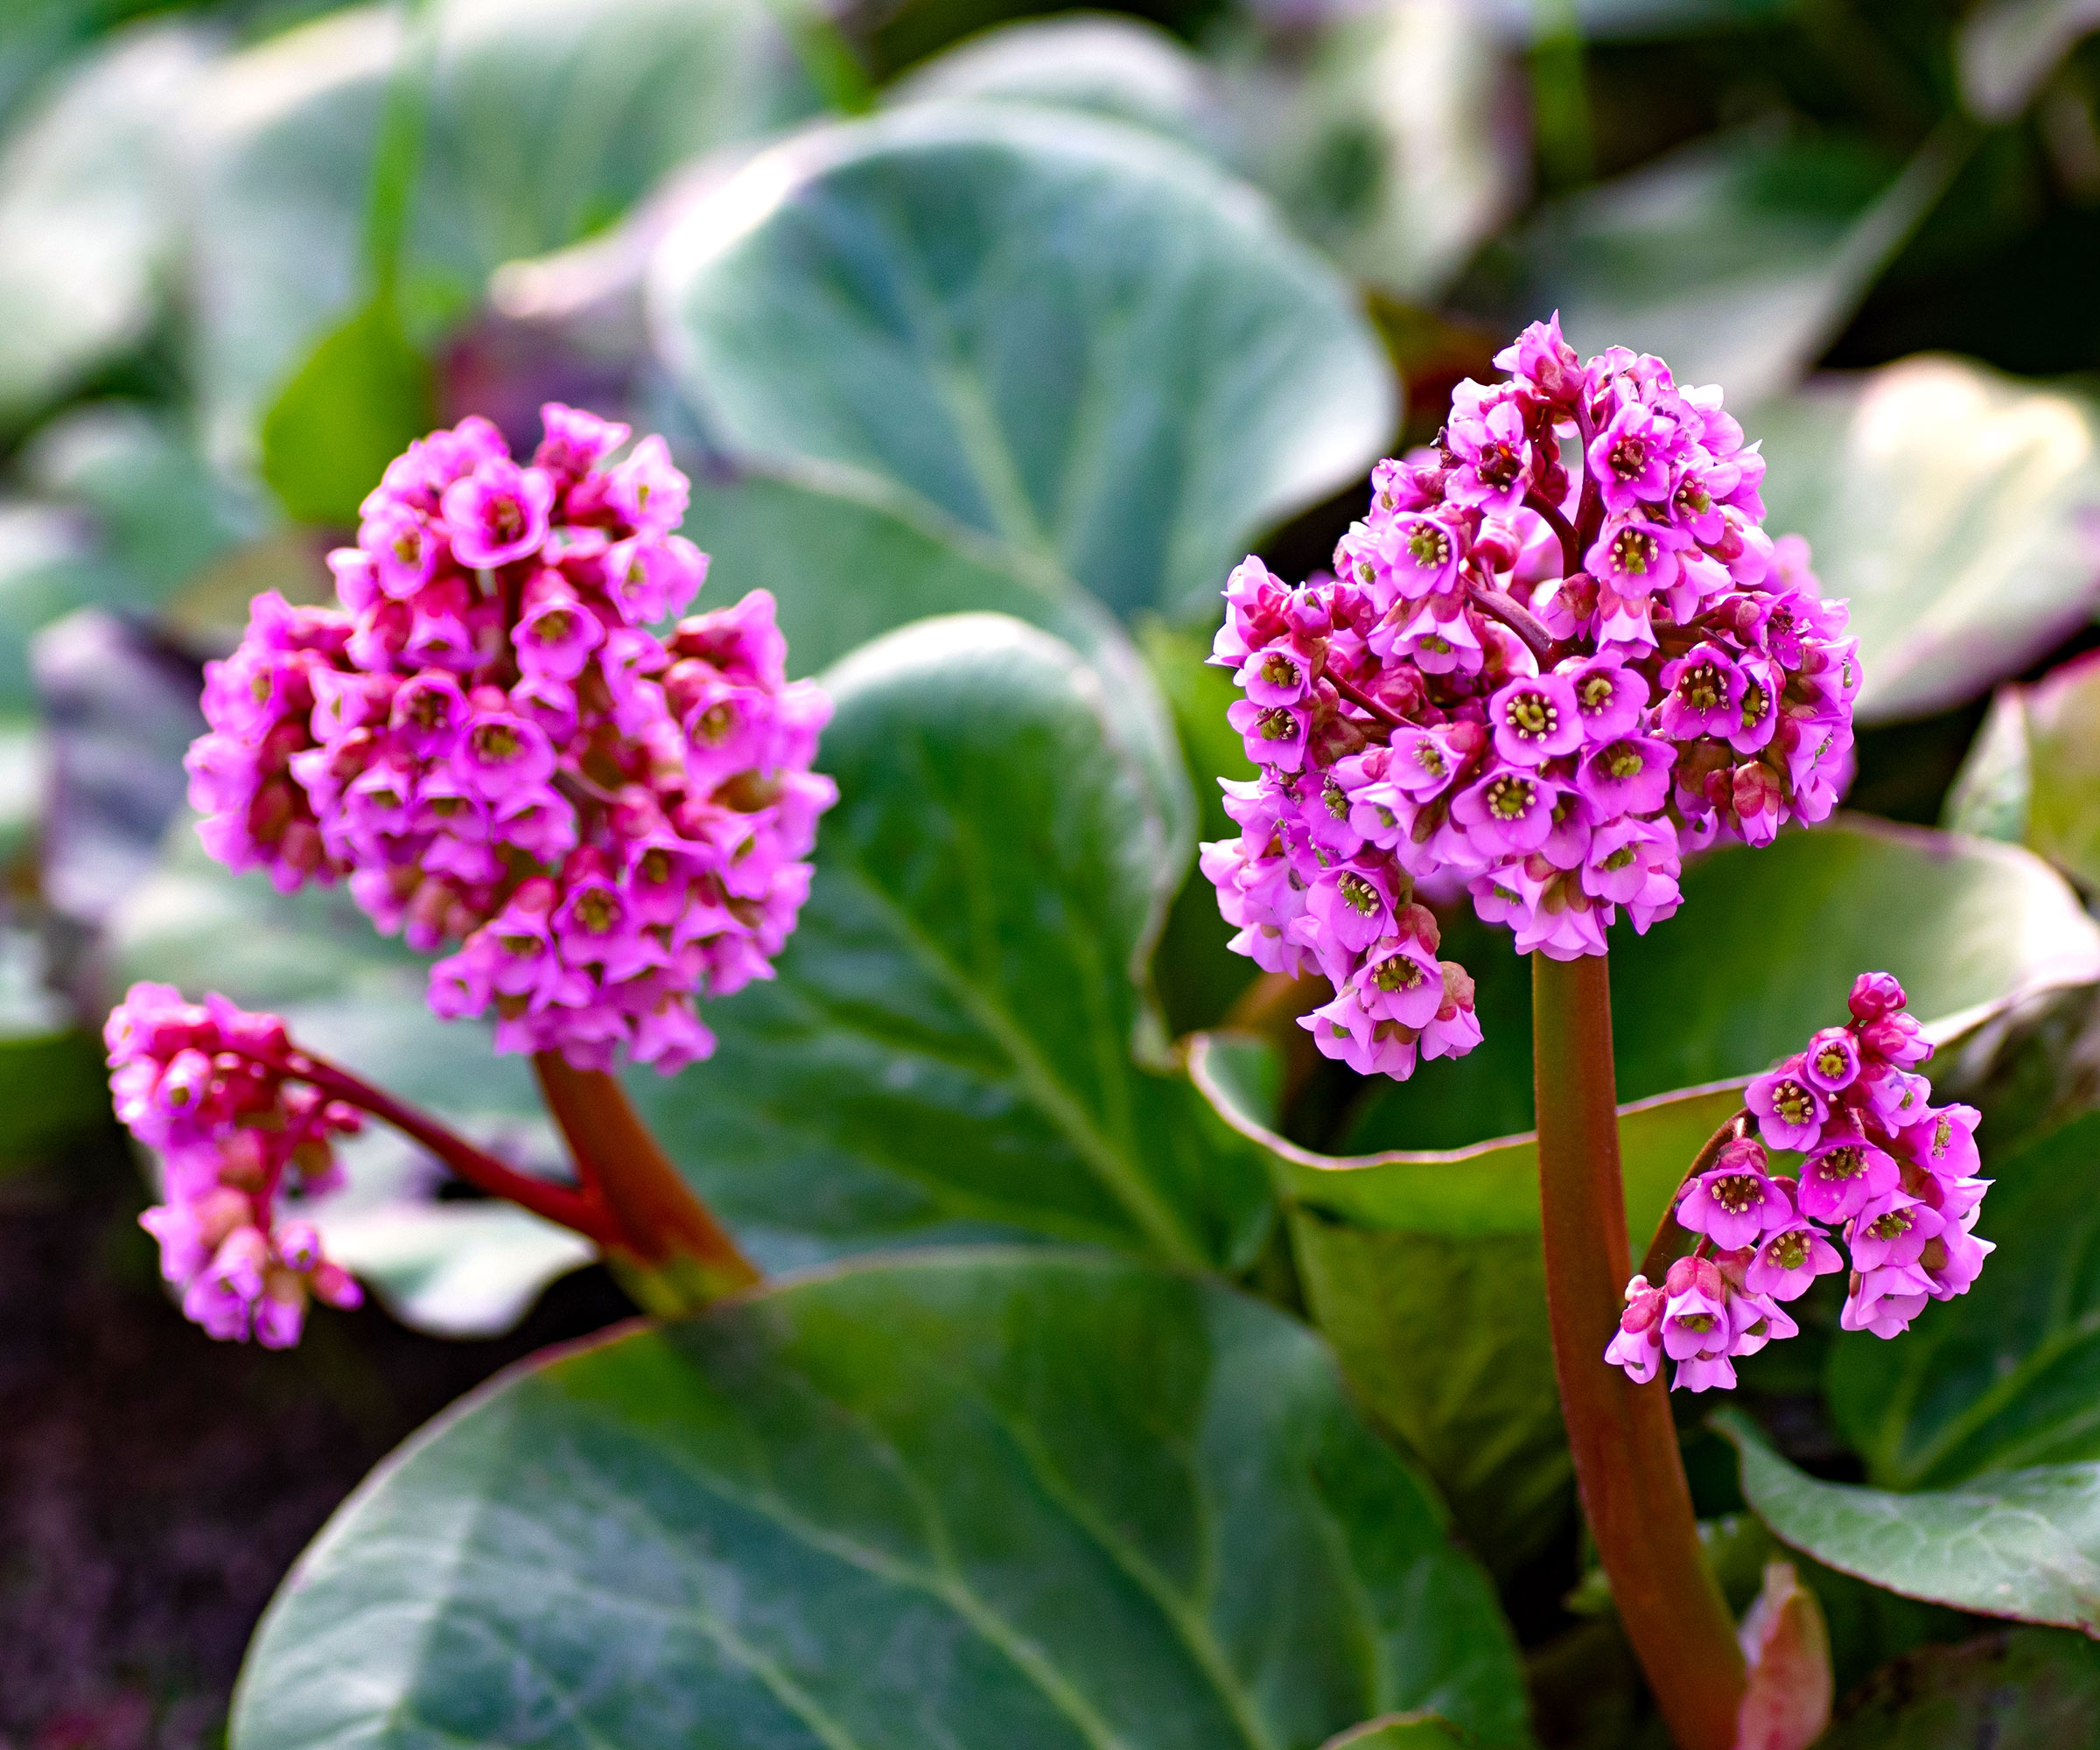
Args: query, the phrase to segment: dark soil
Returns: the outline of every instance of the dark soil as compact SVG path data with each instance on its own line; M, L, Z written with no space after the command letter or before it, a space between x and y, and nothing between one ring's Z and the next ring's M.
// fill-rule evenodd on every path
M219 1743L242 1650L273 1590L305 1544L374 1463L424 1421L498 1368L547 1344L587 1334L634 1311L602 1271L584 1271L556 1285L520 1332L495 1342L450 1342L414 1334L371 1306L349 1315L317 1310L300 1348L283 1354L213 1342L184 1321L159 1289L150 1243L135 1224L144 1192L121 1140L109 1136L36 1172L0 1175L0 1750L182 1750Z

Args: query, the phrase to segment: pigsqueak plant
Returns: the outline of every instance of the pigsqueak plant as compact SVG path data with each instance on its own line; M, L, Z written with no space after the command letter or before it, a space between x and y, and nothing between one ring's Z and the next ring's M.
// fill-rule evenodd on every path
M1213 654L1243 694L1228 714L1260 775L1224 788L1240 835L1201 848L1236 950L1310 996L1290 1003L1320 1052L1362 1074L1401 1078L1482 1043L1473 976L1441 948L1438 909L1468 904L1531 958L1541 1222L1555 1367L1579 1494L1618 1614L1673 1736L1689 1750L1802 1750L1830 1710L1784 1673L1828 1651L1782 1584L1738 1633L1702 1552L1661 1372L1693 1393L1735 1384L1734 1361L1796 1331L1785 1306L1850 1263L1844 1327L1894 1336L1928 1300L1964 1293L1992 1248L1973 1233L1984 1192L1970 1108L1935 1106L1917 1067L1930 1052L1893 976L1860 974L1851 1014L1764 1076L1691 1164L1639 1274L1628 1256L1606 954L1620 915L1643 934L1679 911L1685 858L1829 816L1848 778L1859 667L1844 605L1821 598L1802 542L1763 529L1762 458L1712 388L1680 388L1662 360L1619 349L1579 360L1553 320L1499 354L1504 381L1460 385L1437 443L1375 469L1369 512L1340 542L1333 571L1292 586L1251 556L1231 574ZM357 1306L360 1287L326 1252L311 1214L342 1178L332 1144L373 1118L404 1132L471 1185L585 1236L650 1312L696 1312L760 1276L642 1125L612 1072L641 1064L669 1075L715 1050L702 1006L770 976L810 891L817 823L840 792L811 767L831 705L814 682L790 681L769 594L689 616L709 560L679 533L690 492L662 440L555 402L527 461L479 417L412 444L365 502L356 544L332 554L336 606L257 598L240 648L208 670L191 790L210 855L287 890L341 882L375 928L430 956L425 1000L446 1020L491 1019L495 1052L528 1054L573 1160L568 1183L526 1173L222 997L135 984L106 1030L118 1116L160 1158L162 1200L143 1216L186 1314L214 1338L292 1345L312 1304ZM1502 1696L1484 1716L1521 1720L1522 1699ZM1752 1732L1778 1710L1791 1736Z

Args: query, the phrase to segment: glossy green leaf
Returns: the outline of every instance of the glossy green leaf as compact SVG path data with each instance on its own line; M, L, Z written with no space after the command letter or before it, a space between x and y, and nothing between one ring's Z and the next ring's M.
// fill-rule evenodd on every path
M1343 284L1282 232L1258 198L1170 144L1134 128L1024 104L923 104L806 136L763 156L686 213L655 261L654 295L662 350L681 386L731 452L764 460L823 458L894 480L948 514L1054 564L1118 609L1182 608L1213 596L1257 530L1362 471L1390 434L1396 410L1389 370Z
M209 60L204 39L185 26L161 26L113 37L44 95L0 145L0 425L13 426L74 385L93 368L142 343L159 312L178 223L173 129L182 103Z
M434 0L437 50L402 273L402 311L412 339L424 346L474 305L496 266L568 245L610 224L672 167L723 144L758 136L808 110L814 102L767 6L755 0ZM400 49L397 9L376 5L346 9L231 58L210 81L195 106L199 179L192 252L197 329L193 364L214 453L236 461L252 458L256 422L325 335L350 318L369 292L361 262L368 192L382 102Z
M374 300L322 337L262 416L260 471L289 515L298 522L340 526L354 524L361 503L390 461L437 422L430 368L409 341L391 304Z
M2100 662L2089 655L2065 664L2033 685L2002 687L1948 798L1948 816L1967 829L2023 844L2076 877L2089 889L2100 885Z
M1839 1339L1830 1361L1827 1394L1840 1427L1866 1460L1870 1480L1894 1488L1932 1487L2034 1465L2100 1460L2100 1116L2088 1114L2004 1159L1991 1158L1984 1170L1994 1183L1977 1230L1998 1246L1967 1296L1926 1309L1900 1342L1890 1344L1855 1334Z
M1953 1488L1903 1494L1816 1480L1788 1463L1740 1411L1724 1410L1714 1423L1740 1449L1743 1495L1777 1536L1825 1564L1905 1595L1984 1614L2100 1633L2100 1464L2063 1464L1992 1474Z
M1239 85L1242 152L1293 227L1361 278L1397 298L1435 299L1522 197L1530 152L1510 98L1505 45L1480 0L1380 0L1380 4L1334 9L1310 46L1250 70Z
M2082 1750L2100 1740L2100 1647L2074 1634L2024 1628L1985 1635L1956 1646L1922 1648L1881 1670L1847 1701L1817 1750L1955 1750L1955 1746L1989 1746L1991 1750Z
M1639 171L1550 206L1521 245L1526 276L1526 309L1540 315L1558 308L1568 339L1585 354L1620 344L1665 357L1680 383L1719 382L1738 410L1795 383L1836 334L1951 173L1952 158L1930 147L1901 174L1877 153L1844 138L1794 144L1758 131L1704 139Z
M1322 1750L1460 1750L1469 1741L1466 1733L1436 1716L1417 1712L1368 1721L1331 1740Z
M1441 1488L1471 1540L1500 1572L1542 1548L1568 1510L1572 1471L1560 1418L1545 1310L1534 1138L1509 1138L1451 1152L1338 1158L1319 1155L1277 1134L1267 1112L1273 1068L1267 1046L1228 1033L1197 1040L1189 1054L1193 1078L1241 1133L1264 1145L1290 1214L1296 1260L1309 1307L1368 1407L1406 1440ZM1630 1247L1640 1254L1697 1148L1740 1104L1738 1088L1696 1090L1621 1110Z
M892 104L960 99L1019 102L1082 112L1146 128L1200 150L1214 150L1221 144L1220 91L1205 65L1165 31L1142 19L1109 13L1018 20L983 32L914 68L888 88Z
M1793 398L1754 411L1750 434L1766 440L1768 528L1806 535L1825 594L1849 599L1865 676L1855 712L1867 723L1924 715L1969 700L2040 657L2090 617L2100 593L2100 566L2092 548L2091 521L2100 511L2100 446L2092 405L2074 390L2031 385L1953 358L1919 356L1854 377L1823 379Z
M1946 797L1940 822L1944 829L2006 843L2026 843L2033 797L2033 762L2025 708L2020 688L2002 686L1993 696L1992 705Z
M967 1252L805 1278L666 1329L640 1329L510 1374L425 1432L375 1477L325 1531L266 1617L245 1670L230 1730L234 1750L356 1741L374 1745L599 1743L625 1750L844 1746L1310 1750L1351 1720L1389 1709L1429 1706L1496 1746L1523 1741L1522 1687L1513 1648L1483 1575L1452 1547L1439 1510L1407 1469L1355 1420L1322 1348L1292 1320L1223 1289L1102 1256Z
M843 791L820 836L811 896L774 980L709 1010L721 1048L648 1098L671 1151L740 1232L785 1229L835 1248L920 1234L1018 1231L1142 1249L1185 1263L1247 1264L1267 1235L1270 1200L1258 1152L1226 1129L1179 1074L1154 1074L1132 1060L1151 1029L1143 990L1150 949L1189 851L1155 809L1127 738L1103 702L1103 680L1067 645L1006 618L980 614L920 623L865 648L824 677L837 708L819 761Z
M1263 1055L1220 1037L1191 1056L1196 1082L1242 1133L1263 1143L1286 1204L1309 1304L1366 1400L1410 1442L1490 1561L1508 1565L1539 1546L1564 1508L1567 1470L1544 1315L1534 1142L1530 1136L1467 1138L1461 1126L1482 1110L1530 1123L1528 968L1499 933L1466 935L1487 1040L1460 1065L1424 1064L1411 1082L1376 1088L1352 1134L1434 1135L1450 1148L1329 1157L1278 1136L1264 1103ZM1614 942L1613 976L1620 1092L1648 1097L1621 1110L1630 1248L1641 1254L1696 1149L1739 1105L1740 1083L1844 1012L1844 993L1859 970L1894 970L1936 1038L1955 1036L2034 990L2100 978L2100 935L2063 881L2026 852L1855 821L1703 858L1686 872L1684 910L1646 936ZM1493 1105L1438 1080L1480 1062L1473 1085L1494 1089Z
M740 595L757 587L771 592L794 674L815 674L872 639L919 619L976 611L1004 612L1073 644L1102 676L1101 700L1151 788L1150 802L1172 845L1184 846L1194 829L1195 808L1166 704L1136 668L1139 658L1114 621L1092 598L1049 565L948 520L890 481L833 466L804 462L780 467L706 471L695 482L687 525L710 553L714 588ZM1160 867L1163 892L1180 870L1179 854Z
M2100 27L2100 4L2094 0L1987 0L1964 20L1956 43L1963 94L1971 111L1990 122L2008 122L2017 116L2064 58L2081 40Z
M1626 1100L1758 1073L1839 1018L1852 979L1862 970L1890 970L1904 981L1915 1014L1945 1040L2027 994L2100 979L2100 933L2062 878L2029 852L1847 816L1813 831L1789 834L1761 850L1733 846L1694 862L1684 874L1684 905L1676 917L1642 937L1621 927L1613 940L1614 1037L1619 1094ZM1458 1064L1427 1067L1409 1082L1375 1087L1340 1144L1350 1153L1400 1146L1452 1148L1530 1125L1530 966L1510 951L1505 932L1467 928L1455 956L1476 976L1484 1045ZM1473 1113L1490 1120L1476 1130L1462 1128Z

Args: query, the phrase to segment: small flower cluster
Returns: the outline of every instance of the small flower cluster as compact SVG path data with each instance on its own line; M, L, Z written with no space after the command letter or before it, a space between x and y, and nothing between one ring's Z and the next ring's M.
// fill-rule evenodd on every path
M1927 1302L1965 1293L1993 1246L1972 1232L1989 1181L1979 1179L1974 1108L1929 1105L1930 1085L1914 1068L1931 1054L1894 977L1872 972L1857 979L1849 999L1852 1022L1817 1032L1804 1050L1751 1082L1746 1100L1765 1144L1805 1155L1799 1178L1772 1175L1764 1145L1745 1138L1725 1146L1712 1167L1683 1186L1675 1213L1679 1227L1701 1236L1694 1254L1674 1262L1660 1288L1636 1275L1627 1288L1627 1311L1605 1356L1639 1382L1653 1378L1664 1354L1677 1363L1673 1385L1695 1391L1736 1384L1732 1360L1797 1332L1781 1304L1801 1297L1816 1278L1846 1267L1830 1236L1836 1228L1850 1253L1851 1277L1840 1326L1890 1339L1904 1331Z
M412 444L364 504L358 545L330 555L342 609L293 608L274 593L258 598L237 653L208 668L204 705L210 726L186 761L206 848L234 869L264 868L281 889L343 878L374 922L424 951L464 943L430 972L430 1004L448 1018L497 1010L499 1051L559 1050L578 1068L610 1068L622 1054L669 1073L713 1049L693 1002L768 976L808 892L816 822L836 789L808 769L830 707L812 682L788 683L771 595L755 591L734 607L651 629L684 609L704 580L707 557L676 533L690 491L658 437L612 465L628 428L553 402L542 410L546 436L527 466L514 461L496 429L477 417Z
M1760 528L1762 458L1712 388L1677 388L1662 360L1615 348L1582 363L1561 339L1556 320L1535 326L1496 359L1508 381L1460 384L1438 444L1375 470L1373 506L1337 546L1334 574L1292 589L1251 556L1232 573L1212 661L1232 669L1245 696L1228 713L1261 778L1224 787L1240 837L1205 845L1202 858L1239 949L1268 971L1325 974L1338 995L1306 1023L1326 1054L1402 1076L1432 1049L1417 1016L1441 978L1440 1014L1467 1010L1465 982L1410 952L1409 912L1418 882L1434 899L1469 892L1482 920L1511 926L1518 949L1564 959L1600 953L1621 906L1641 932L1678 907L1680 858L1726 837L1765 844L1788 819L1822 820L1833 808L1848 765L1858 668L1843 604L1821 600L1798 538L1770 539Z
M312 1224L279 1214L280 1197L308 1198L336 1187L340 1176L331 1150L332 1138L360 1129L357 1111L287 1077L285 1028L276 1016L246 1012L216 993L192 1005L172 986L139 982L108 1018L105 1031L116 1115L162 1159L164 1203L144 1211L140 1222L159 1242L163 1275L181 1290L184 1313L214 1338L285 1348L298 1341L310 1298L347 1309L362 1301L356 1281L325 1256Z

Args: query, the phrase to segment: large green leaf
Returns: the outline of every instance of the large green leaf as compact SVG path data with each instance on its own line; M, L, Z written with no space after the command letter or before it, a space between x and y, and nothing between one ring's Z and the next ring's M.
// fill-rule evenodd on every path
M1614 1037L1619 1094L1628 1100L1756 1073L1802 1044L1814 1029L1843 1018L1844 998L1858 971L1886 969L1902 979L1936 1039L1950 1039L2028 994L2100 979L2100 933L2064 881L2032 853L1846 816L1816 830L1787 835L1768 848L1732 847L1696 861L1684 872L1683 910L1642 937L1622 928L1613 940ZM1484 1045L1455 1065L1426 1066L1407 1084L1375 1083L1340 1144L1350 1153L1400 1146L1448 1149L1530 1125L1530 965L1510 951L1503 931L1454 930L1455 954L1476 976Z
M962 99L1020 102L1084 112L1147 128L1202 151L1221 147L1220 91L1206 66L1167 32L1142 19L1108 13L1023 19L984 31L914 68L888 88L892 103Z
M1927 1308L1901 1341L1887 1344L1853 1334L1838 1340L1830 1365L1828 1396L1840 1427L1866 1459L1872 1480L1896 1488L1930 1487L2034 1465L2100 1459L2100 1115L2087 1115L1985 1169L1994 1183L1978 1229L1998 1247L1967 1296Z
M2089 890L2100 886L2100 661L2088 655L2065 664L2031 686L2001 687L1948 798L1945 812L1950 823L2009 842L2022 843L2076 876Z
M1680 149L1654 164L1550 206L1522 242L1528 311L1541 316L1558 307L1569 340L1586 354L1618 344L1662 355L1682 383L1719 382L1739 410L1794 384L1839 331L1880 270L1942 186L1952 163L1930 148L1900 175L1879 154L1846 139L1793 143L1755 131L1718 136Z
M2016 117L2068 53L2100 25L2100 10L2089 0L1984 0L1963 23L1957 41L1962 90L1971 111L1988 121L2004 122Z
M1817 1480L1788 1464L1740 1412L1727 1410L1714 1420L1741 1452L1741 1490L1753 1508L1779 1538L1831 1567L1908 1596L1984 1614L2100 1633L2100 1463L2065 1464L1991 1474L1954 1488L1904 1494Z
M200 34L182 26L161 26L114 37L67 75L18 122L0 150L0 427L13 427L99 365L141 343L158 315L177 232L178 207L172 134L178 111L208 61Z
M1261 1055L1219 1039L1192 1055L1197 1082L1242 1132L1264 1144L1288 1210L1309 1304L1366 1400L1418 1451L1476 1542L1498 1565L1520 1560L1552 1531L1568 1476L1544 1319L1534 1139L1466 1134L1468 1119L1530 1124L1528 966L1496 932L1466 934L1474 959L1488 1041L1460 1065L1425 1064L1408 1084L1379 1084L1351 1135L1421 1136L1447 1147L1329 1157L1278 1135L1265 1103ZM1686 872L1684 911L1646 936L1614 942L1613 976L1620 1092L1642 1098L1620 1115L1630 1242L1639 1256L1698 1145L1739 1105L1741 1082L1843 1013L1844 995L1858 970L1887 968L1904 978L1936 1038L1951 1038L2035 990L2100 977L2100 935L2062 880L2025 851L1852 822L1704 858Z
M949 515L1053 563L1122 611L1155 605L1179 611L1214 594L1256 531L1362 471L1390 434L1396 412L1390 374L1345 285L1281 230L1257 197L1157 136L1113 122L1018 103L916 104L877 119L821 130L764 155L687 213L656 258L654 295L662 348L679 382L730 451L761 459L831 459L896 480Z
M1530 150L1508 87L1508 66L1500 35L1480 0L1378 0L1374 5L1334 8L1315 36L1245 73L1238 85L1241 152L1292 224L1360 277L1397 298L1433 300L1522 196Z
M1807 535L1825 594L1849 599L1865 677L1855 710L1863 723L1921 716L1969 700L2034 661L2090 618L2100 593L2100 565L2090 531L2100 506L2100 439L2091 403L2075 390L2026 384L1962 360L1923 355L1856 376L1820 380L1798 396L1755 410L1749 429L1766 441L1768 528Z
M2082 1750L2100 1740L2100 1647L2082 1637L2060 1632L2025 1629L1988 1634L1957 1646L1924 1648L1890 1664L1849 1699L1817 1750L1955 1750L1955 1746L1989 1746L1989 1750Z
M402 273L411 339L439 333L480 298L488 273L502 263L561 248L606 226L672 167L717 146L762 134L807 111L813 101L767 6L755 0L432 0L438 16L426 123ZM346 320L370 292L360 270L368 190L382 99L402 46L396 8L368 5L340 12L232 58L212 79L196 107L200 172L193 253L197 381L215 454L251 459L259 416L325 334Z
M1104 1257L992 1251L860 1268L794 1281L690 1321L555 1355L497 1382L423 1434L368 1483L309 1552L264 1620L243 1675L231 1730L235 1750L285 1750L326 1742L617 1746L622 1750L920 1749L1056 1750L1310 1750L1354 1718L1401 1707L1430 1707L1496 1746L1523 1741L1522 1679L1484 1576L1453 1549L1434 1500L1351 1413L1328 1357L1301 1326L1226 1290Z
M1246 1264L1266 1236L1270 1199L1258 1153L1225 1129L1180 1074L1154 1074L1132 1060L1151 1031L1143 988L1151 948L1189 851L1158 811L1124 724L1110 713L1100 674L1062 642L1002 616L973 615L923 622L866 647L825 677L837 708L820 760L843 792L820 836L811 897L774 980L709 1012L722 1042L717 1055L650 1096L648 1105L677 1157L731 1220L764 1228L777 1223L836 1245L960 1222L1144 1249L1186 1263ZM1144 689L1139 669L1119 684Z
M1544 1301L1534 1138L1516 1137L1452 1152L1334 1158L1293 1144L1270 1127L1266 1083L1274 1074L1266 1047L1227 1033L1200 1038L1191 1047L1191 1074L1236 1129L1265 1147L1286 1208L1306 1303L1368 1409L1407 1441L1443 1491L1468 1536L1498 1572L1516 1566L1546 1544L1567 1511L1572 1471L1560 1418ZM1740 1103L1733 1084L1621 1109L1630 1244L1639 1254L1697 1148Z

